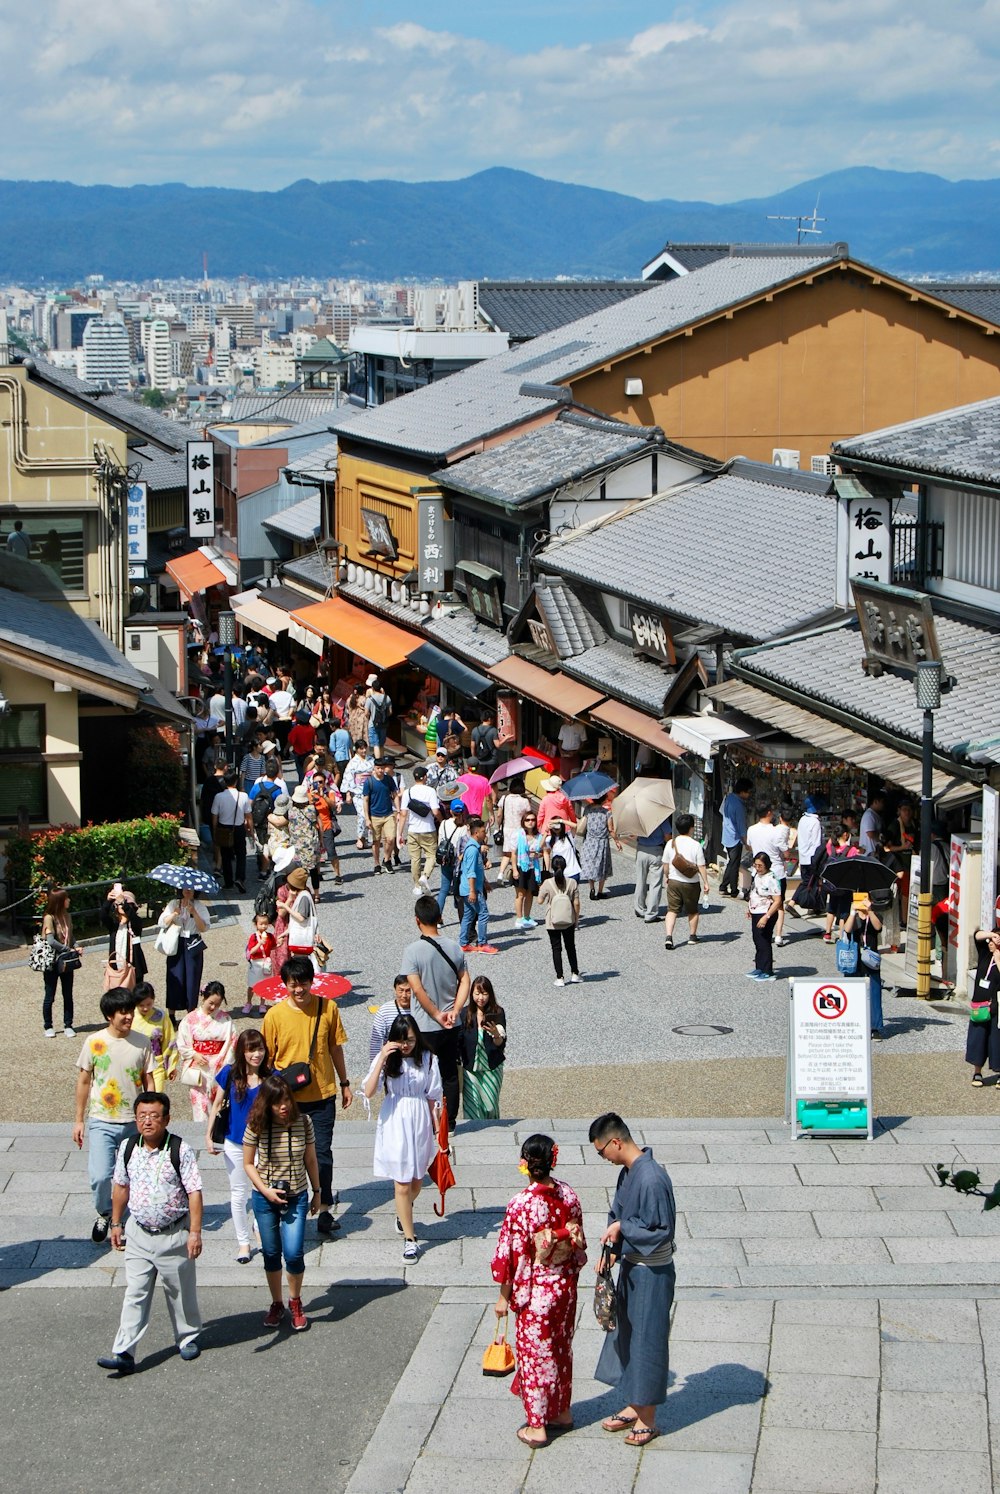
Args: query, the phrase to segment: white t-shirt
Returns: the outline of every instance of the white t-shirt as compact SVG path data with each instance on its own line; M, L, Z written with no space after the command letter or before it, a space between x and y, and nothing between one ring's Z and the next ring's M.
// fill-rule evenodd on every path
M400 811L407 814L406 834L435 833L437 823L432 812L440 809L438 794L425 782L404 790L400 803ZM426 816L410 808L411 796L415 795L421 801L430 807L431 813Z
M771 863L771 872L777 880L782 880L786 874L784 857L787 851L790 834L789 827L767 822L758 822L748 828L747 839L753 857L762 852L769 856Z
M272 692L269 703L279 719L286 718L290 715L294 704L294 697L290 691L278 689Z
M572 755L586 742L586 731L575 721L563 722L558 733L558 741L564 755Z
M692 836L679 835L674 839L665 844L662 860L664 866L667 870L669 879L688 884L698 884L701 880L700 870L696 870L694 875L685 875L673 868L674 846L682 857L699 868L704 868L706 863L703 848Z
M872 808L867 808L863 813L859 829L859 843L863 855L873 856L877 854L878 840L882 830L882 820L879 814Z
M233 827L242 826L249 811L250 800L245 792L227 789L215 797L212 808L213 816L220 826Z

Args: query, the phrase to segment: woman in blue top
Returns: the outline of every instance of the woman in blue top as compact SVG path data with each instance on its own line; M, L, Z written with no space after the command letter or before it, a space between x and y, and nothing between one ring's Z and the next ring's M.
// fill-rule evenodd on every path
M516 865L515 900L516 927L526 931L537 927L537 921L531 918L531 909L534 898L538 892L543 874L544 834L537 832L537 817L535 812L529 810L522 814L514 856Z
M334 760L336 784L339 785L352 754L352 743L350 733L341 720L331 733L329 743L329 751Z
M238 1244L237 1261L242 1264L250 1262L251 1254L249 1226L250 1182L243 1165L243 1139L249 1115L262 1078L271 1072L263 1036L257 1029L248 1029L240 1034L235 1046L233 1062L220 1070L215 1079L215 1089L207 1120L206 1145L210 1155L218 1155L219 1146L212 1138L213 1124L228 1095L229 1105L227 1131L222 1147L225 1164L229 1176L231 1211Z

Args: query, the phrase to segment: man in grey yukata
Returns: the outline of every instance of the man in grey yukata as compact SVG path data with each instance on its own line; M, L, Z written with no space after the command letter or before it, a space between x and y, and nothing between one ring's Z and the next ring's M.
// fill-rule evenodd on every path
M591 1124L588 1136L599 1156L621 1169L603 1241L621 1261L616 1297L617 1325L605 1338L595 1375L598 1380L617 1387L623 1404L619 1412L602 1423L609 1432L626 1431L625 1442L641 1448L658 1435L655 1419L656 1408L667 1396L670 1313L675 1290L674 1243L676 1212L671 1180L663 1166L655 1161L651 1149L637 1147L623 1118L609 1111Z

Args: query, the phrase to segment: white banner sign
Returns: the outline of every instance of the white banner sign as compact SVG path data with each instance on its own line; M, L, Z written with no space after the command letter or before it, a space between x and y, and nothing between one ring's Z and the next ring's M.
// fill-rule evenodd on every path
M214 447L212 441L188 441L186 449L187 467L188 515L188 534L195 538L210 538L215 536L215 512L214 467L213 463Z
M126 535L128 564L132 575L131 567L145 563L148 559L148 486L146 482L137 482L129 486L128 490L126 512Z
M982 792L982 880L979 928L990 929L994 926L996 915L996 894L998 831L998 790L984 785Z

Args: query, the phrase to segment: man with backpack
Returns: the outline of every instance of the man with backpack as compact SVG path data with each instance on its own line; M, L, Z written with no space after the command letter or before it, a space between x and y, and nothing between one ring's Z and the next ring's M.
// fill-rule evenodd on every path
M367 721L368 741L376 761L382 758L386 741L388 726L392 713L392 701L376 676L370 676L369 681L369 688L365 701L365 710Z
M480 724L472 732L472 747L474 760L479 771L489 777L500 764L501 758L499 748L499 733L495 723L494 713L486 708L482 713Z
M167 1131L171 1103L165 1094L143 1090L134 1101L135 1122L139 1135L124 1141L118 1151L114 1170L110 1230L113 1249L124 1252L126 1287L119 1326L111 1354L97 1359L99 1367L129 1376L135 1369L134 1348L147 1328L156 1278L162 1281L181 1358L189 1362L200 1356L199 1336L202 1325L196 1292L196 1262L202 1251L203 1184L192 1147ZM122 1224L126 1207L130 1210L127 1224Z
M450 817L443 820L438 831L436 858L440 871L440 883L437 901L442 922L447 899L453 892L460 922L464 909L464 897L459 886L458 872L465 844L469 837L466 807L461 799L454 799L450 806Z
M267 758L263 776L256 781L249 792L251 822L257 846L258 876L263 878L266 874L269 864L267 853L269 834L268 818L272 814L276 797L285 790L280 779L280 762L274 758Z

